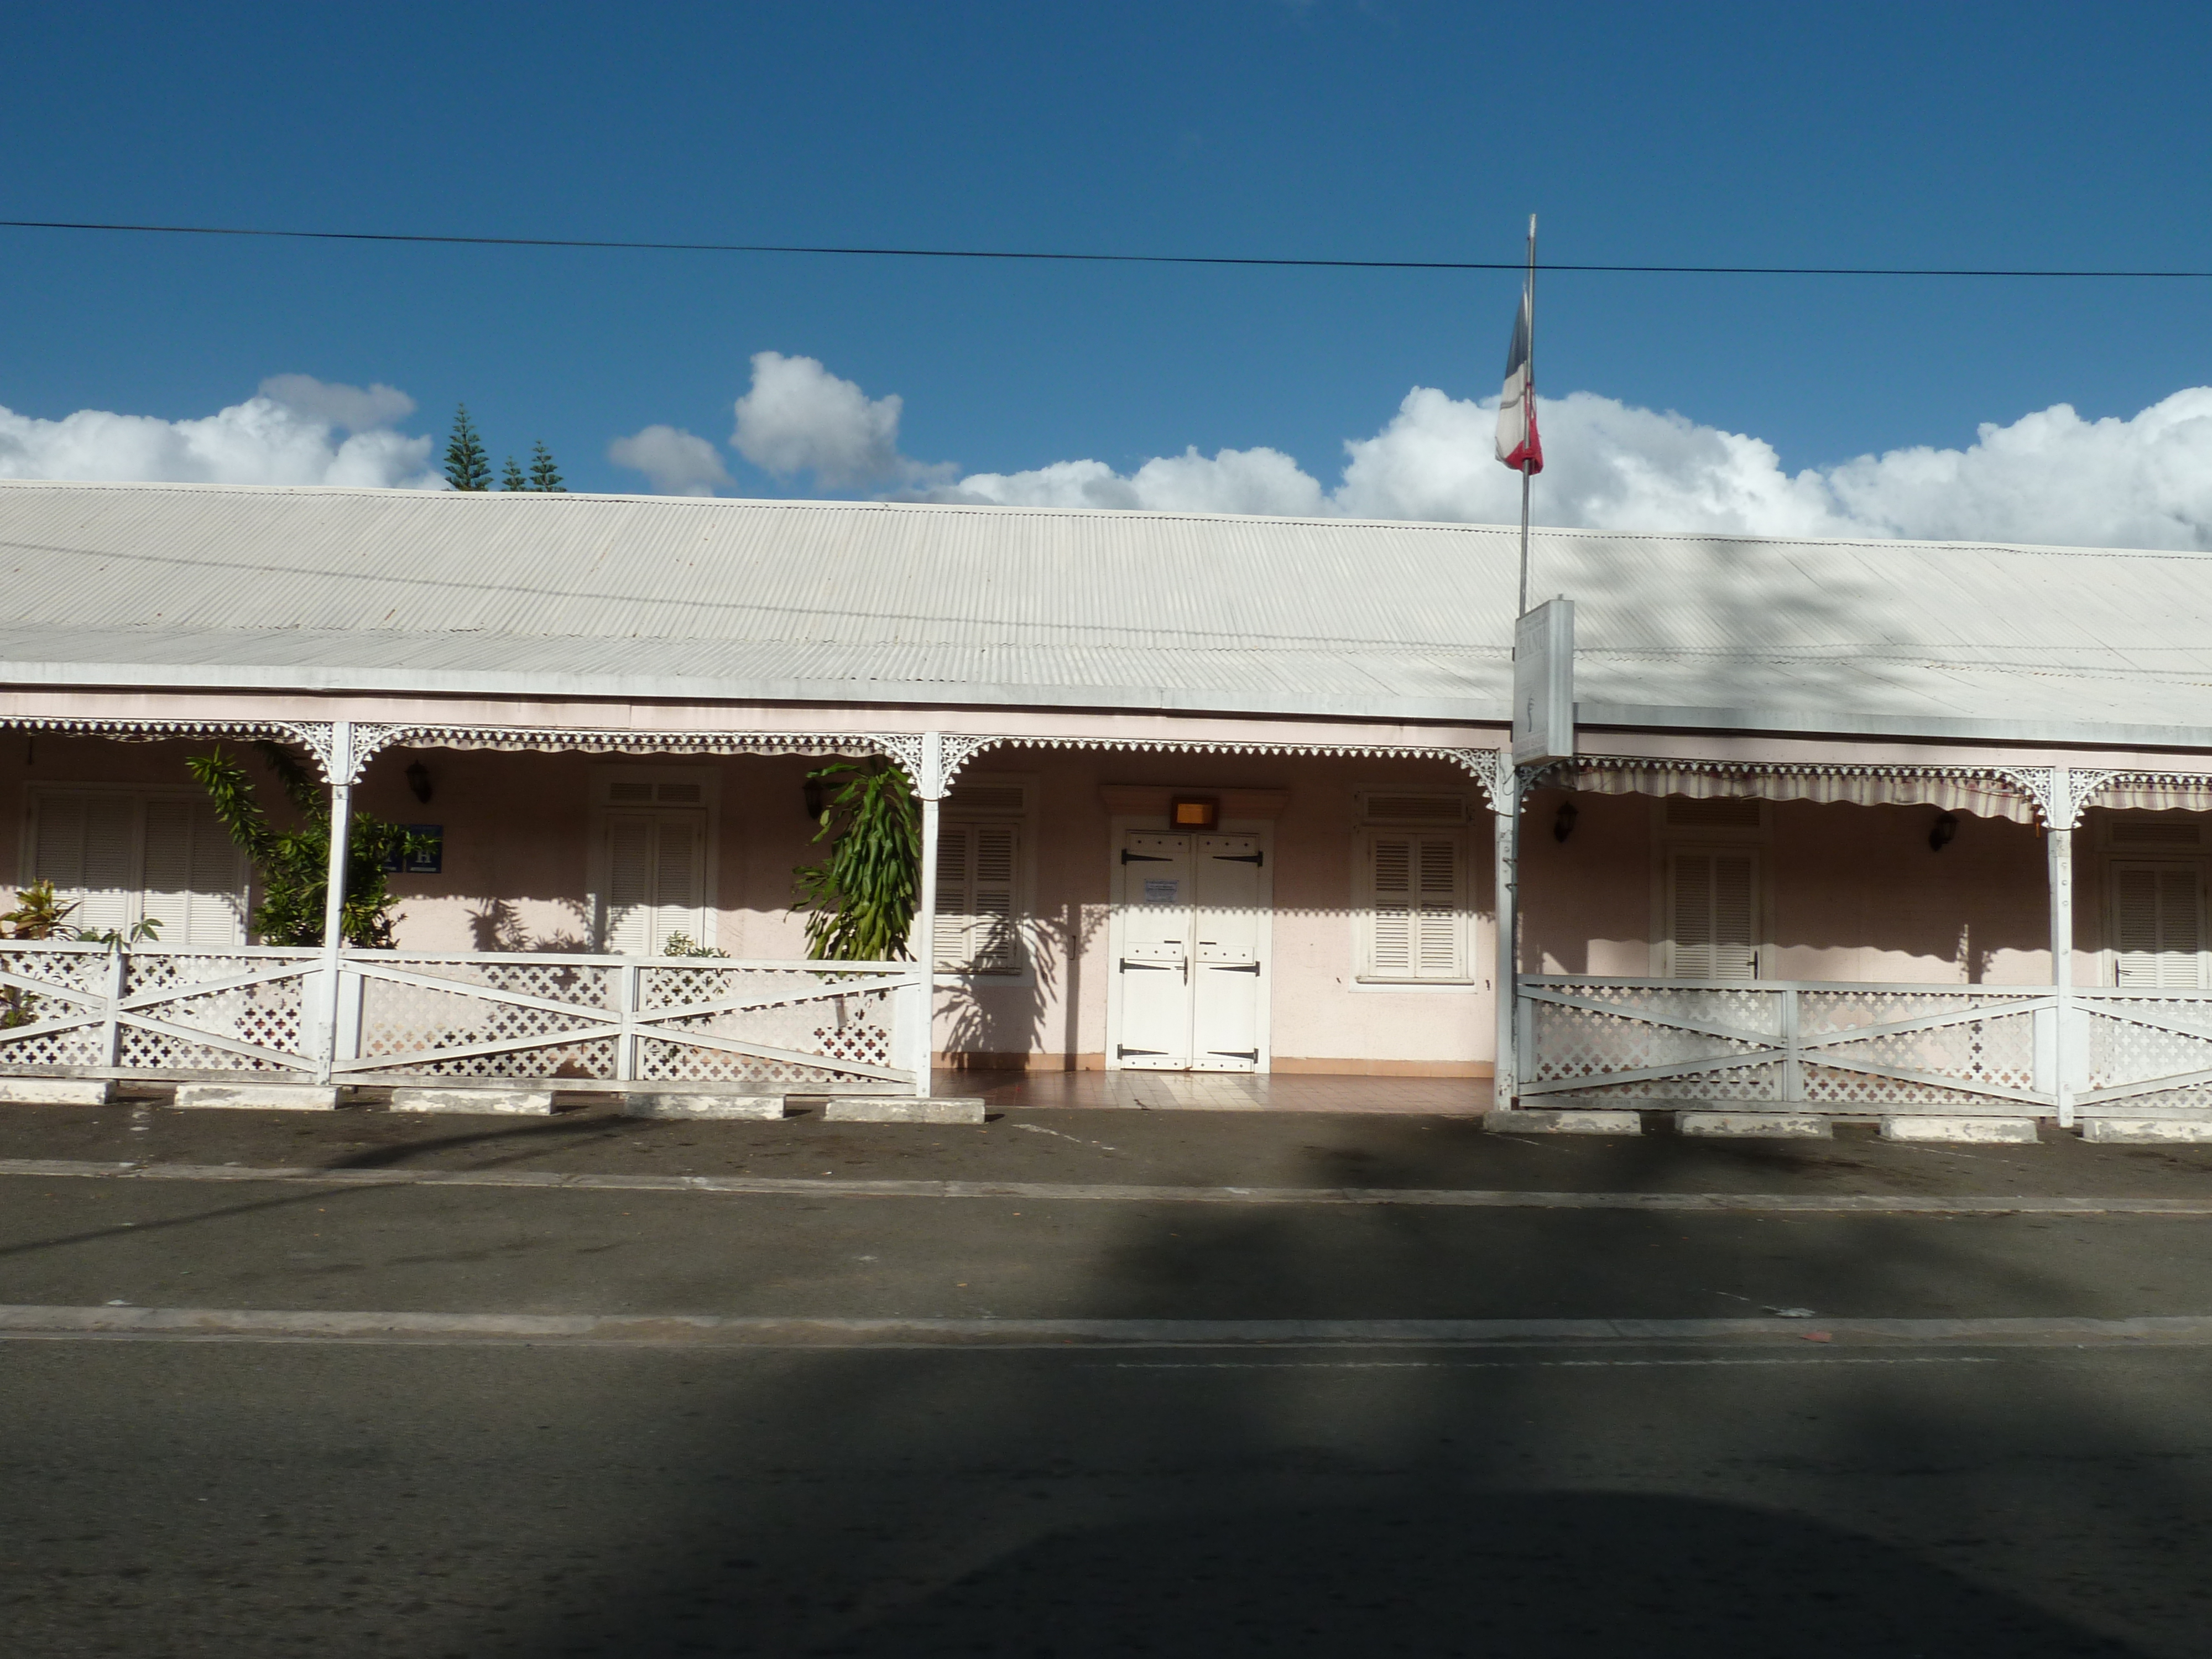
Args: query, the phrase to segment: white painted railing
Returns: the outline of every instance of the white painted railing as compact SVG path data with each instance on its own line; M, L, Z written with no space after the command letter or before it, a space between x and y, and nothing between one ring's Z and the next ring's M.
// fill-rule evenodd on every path
M1523 1097L1547 1097L1549 1103L1632 1098L1790 1108L1841 1113L2044 1111L2053 1108L2057 1003L2056 988L1756 981L1728 983L1551 975L1522 978L1518 1018ZM2212 1018L2206 1020L2205 1046L2212 1054Z
M337 1030L326 1029L328 958L319 951L246 947L221 951L15 942L0 945L0 1073L180 1079L253 1073L365 1083L427 1079L560 1079L584 1087L654 1083L755 1088L765 1092L909 1091L927 1066L927 990L916 964L514 953L426 954L350 950L340 953Z

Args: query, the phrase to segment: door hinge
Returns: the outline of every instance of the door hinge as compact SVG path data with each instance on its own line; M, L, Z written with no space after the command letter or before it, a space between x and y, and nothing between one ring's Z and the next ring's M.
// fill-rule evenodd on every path
M1239 855L1228 855L1219 854L1211 855L1218 861L1231 861L1253 863L1255 866L1262 866L1264 860L1264 850L1249 854Z
M1177 861L1169 855L1155 855L1140 854L1124 849L1121 852L1121 862L1124 865L1135 861Z
M1120 962L1120 969L1126 972L1133 969L1168 971L1172 963L1135 961L1123 957Z
M1261 972L1261 964L1255 963L1247 964L1229 964L1210 963L1205 964L1213 971L1222 971L1236 973L1249 973L1257 975Z
M1131 1056L1154 1056L1164 1054L1167 1051L1133 1048L1117 1043L1115 1052L1116 1059L1125 1059ZM1254 1058L1256 1064L1256 1052Z
M1206 1051L1210 1054L1224 1058L1233 1058L1248 1060L1256 1066L1259 1057L1259 1052L1255 1049L1249 1051Z

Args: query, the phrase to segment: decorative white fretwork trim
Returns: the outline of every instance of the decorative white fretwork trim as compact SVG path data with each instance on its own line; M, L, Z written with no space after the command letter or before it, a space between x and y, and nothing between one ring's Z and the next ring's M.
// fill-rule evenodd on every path
M959 770L977 755L1003 745L1083 750L1308 756L1328 757L1429 759L1448 761L1469 772L1492 799L1495 750L1437 745L1348 744L1231 739L1182 739L1112 737L1023 735L944 737L945 785L948 789Z
M374 753L393 747L479 750L506 752L575 752L645 755L865 755L890 752L885 738L870 734L628 730L418 724L362 724L354 726L355 775Z

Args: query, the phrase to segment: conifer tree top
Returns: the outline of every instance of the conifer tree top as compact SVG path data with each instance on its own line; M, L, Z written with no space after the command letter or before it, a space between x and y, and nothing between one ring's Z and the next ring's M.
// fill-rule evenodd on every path
M470 421L465 404L459 406L445 458L445 473L450 486L457 491L485 491L490 488L491 474L488 457L479 437Z

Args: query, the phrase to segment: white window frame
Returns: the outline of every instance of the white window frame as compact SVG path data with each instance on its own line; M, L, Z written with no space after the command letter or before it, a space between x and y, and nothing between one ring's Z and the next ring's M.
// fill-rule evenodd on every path
M608 821L616 815L703 813L702 852L700 878L699 931L692 936L697 944L712 949L718 945L720 904L719 863L720 770L712 766L605 764L591 767L586 906L593 952L605 953L609 942L606 901L611 878L607 846ZM613 801L611 790L617 781L699 786L700 798L696 803Z
M41 802L71 796L128 799L135 803L131 858L137 885L125 890L125 913L118 930L125 933L145 917L145 804L155 800L209 807L205 792L188 786L38 782L25 786L19 844L19 891L39 879L38 828ZM151 942L178 948L218 950L244 945L251 938L252 868L243 851L229 843L240 884L230 894L237 924L234 940L192 943L175 937L160 939ZM69 921L75 926L82 919L73 915Z
M945 827L981 823L1012 823L1017 835L1011 922L1017 965L1006 969L978 970L972 966L933 968L937 979L945 983L1005 986L1034 984L1038 949L1035 909L1036 852L1036 814L1039 782L1035 774L963 772L940 809L940 838ZM955 803L962 788L1019 788L1022 796L1020 807L960 805ZM931 941L932 964L940 961L938 947L943 937L941 915L939 939Z
M1471 796L1464 789L1398 787L1370 787L1355 792L1358 821L1352 839L1350 878L1352 897L1352 962L1346 988L1356 992L1471 994L1482 982L1474 961L1473 919L1479 873L1469 821L1472 817ZM1456 971L1448 974L1384 973L1376 968L1376 907L1374 847L1381 836L1443 840L1452 846L1457 890L1450 922ZM1389 802L1410 798L1453 804L1456 812L1410 817L1389 815L1385 809Z

